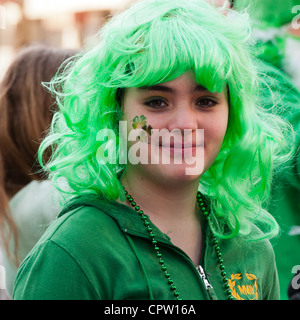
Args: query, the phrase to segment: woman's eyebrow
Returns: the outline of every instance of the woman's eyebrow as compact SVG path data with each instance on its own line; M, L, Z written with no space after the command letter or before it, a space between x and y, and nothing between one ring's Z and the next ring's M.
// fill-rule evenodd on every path
M208 89L201 85L197 85L194 90L194 91L198 91L203 92L203 91L208 92L210 92Z
M174 93L176 90L170 87L162 85L154 85L152 86L146 86L138 87L137 89L140 91L159 91L171 93ZM194 89L194 91L199 91L204 92L202 91L210 92L205 87L201 85L197 85Z
M138 90L141 91L161 91L165 92L174 93L175 90L172 88L167 86L159 85L155 85L151 86L146 86L138 87Z

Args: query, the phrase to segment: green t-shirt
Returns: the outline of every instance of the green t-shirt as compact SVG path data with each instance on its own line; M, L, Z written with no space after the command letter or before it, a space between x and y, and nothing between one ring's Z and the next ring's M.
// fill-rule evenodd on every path
M13 299L110 299L114 300L139 299L175 299L167 280L161 268L148 232L136 211L129 207L116 202L110 203L93 196L86 196L72 201L49 228L21 265L16 278ZM233 296L237 299L279 299L278 280L273 251L269 241L245 242L245 237L238 236L232 240L220 240L219 244ZM197 299L202 300L214 298L227 299L223 282L210 232L203 219L202 227L203 237L202 257L200 262L213 288L209 295L193 262L182 250L172 244L168 236L151 224L167 269L182 299Z

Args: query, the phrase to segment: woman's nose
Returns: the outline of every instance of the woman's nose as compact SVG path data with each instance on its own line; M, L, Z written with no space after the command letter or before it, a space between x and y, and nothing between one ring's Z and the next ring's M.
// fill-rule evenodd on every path
M176 129L182 131L185 129L188 129L193 131L197 129L198 127L198 120L194 110L187 104L183 105L179 106L181 107L175 109L171 120L169 124L169 131L176 130Z

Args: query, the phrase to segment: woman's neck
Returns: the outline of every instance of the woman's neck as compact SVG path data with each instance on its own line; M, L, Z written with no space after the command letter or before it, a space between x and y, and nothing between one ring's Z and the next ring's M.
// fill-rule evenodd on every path
M150 218L158 216L165 219L169 219L173 220L194 218L196 215L196 198L199 180L186 183L177 184L171 183L168 185L147 179L147 177L136 175L129 175L125 171L120 180L125 188L133 197L138 204Z
M121 178L121 182L125 188L144 212L148 215L150 219L161 231L169 236L173 244L179 247L189 255L195 265L199 263L201 253L202 239L200 217L198 213L198 208L196 198L199 181L181 184L180 187L173 184L167 185L158 184L149 179L135 175L130 175L125 172Z

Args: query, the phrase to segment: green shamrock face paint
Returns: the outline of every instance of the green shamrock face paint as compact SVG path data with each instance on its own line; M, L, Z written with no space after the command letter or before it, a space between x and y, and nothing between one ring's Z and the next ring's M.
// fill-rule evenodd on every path
M147 125L147 121L145 116L143 115L139 116L137 116L133 119L132 128L135 129L141 129L145 131L141 131L141 135L139 137L140 141L145 142L147 141L147 133L150 137L151 135L152 126L151 125Z

